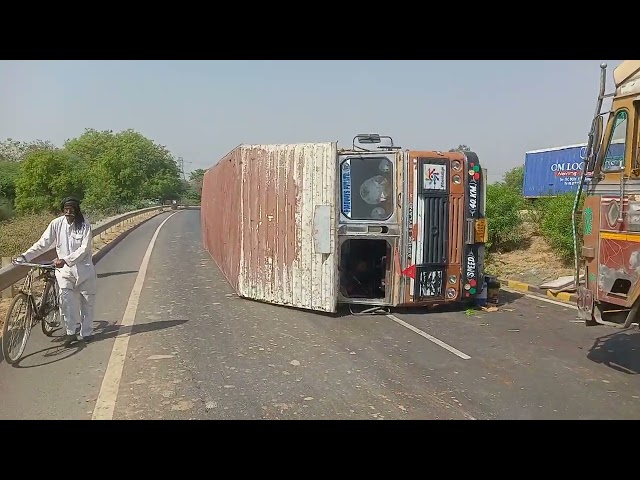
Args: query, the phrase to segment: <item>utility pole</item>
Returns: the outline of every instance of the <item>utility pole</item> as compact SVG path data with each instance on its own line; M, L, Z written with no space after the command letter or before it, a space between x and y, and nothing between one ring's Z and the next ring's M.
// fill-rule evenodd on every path
M178 157L178 161L180 172L184 181L186 178L184 170L184 160L182 157Z

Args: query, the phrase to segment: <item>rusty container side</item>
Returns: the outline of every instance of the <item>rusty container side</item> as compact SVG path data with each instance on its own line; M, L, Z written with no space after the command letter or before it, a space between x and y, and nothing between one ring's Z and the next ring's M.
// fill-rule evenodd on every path
M240 266L241 250L241 186L242 182L240 161L241 157L241 148L237 147L206 172L203 178L201 204L201 219L203 242L204 246L232 287L237 291Z
M337 283L337 258L335 251L337 230L336 207L336 158L337 148L335 143L305 143L285 145L245 145L241 147L241 216L240 266L237 290L241 296L266 302L314 310L334 312L336 307ZM319 253L314 250L318 239L330 252Z

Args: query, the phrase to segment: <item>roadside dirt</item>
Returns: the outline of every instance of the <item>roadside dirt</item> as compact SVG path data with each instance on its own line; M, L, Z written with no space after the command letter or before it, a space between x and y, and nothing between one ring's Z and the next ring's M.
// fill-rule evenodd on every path
M532 228L527 228L527 234L530 239L528 247L505 253L497 253L489 255L486 266L487 272L504 279L515 280L534 285L538 285L565 276L572 276L574 272L572 266L563 264L562 260L555 254L543 238L536 234Z

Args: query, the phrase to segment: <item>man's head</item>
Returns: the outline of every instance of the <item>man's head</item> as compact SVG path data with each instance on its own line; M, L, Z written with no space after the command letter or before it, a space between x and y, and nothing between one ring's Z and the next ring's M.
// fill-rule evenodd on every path
M73 223L75 221L76 217L80 215L80 201L73 197L66 197L62 202L62 207L63 213L69 224Z

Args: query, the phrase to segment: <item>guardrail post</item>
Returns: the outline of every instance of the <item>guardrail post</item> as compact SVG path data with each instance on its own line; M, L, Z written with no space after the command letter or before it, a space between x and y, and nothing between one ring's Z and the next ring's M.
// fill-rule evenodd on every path
M13 296L13 285L2 291L1 296L2 299L11 299ZM3 268L7 266L11 265L11 257L2 257L2 261L1 265Z

